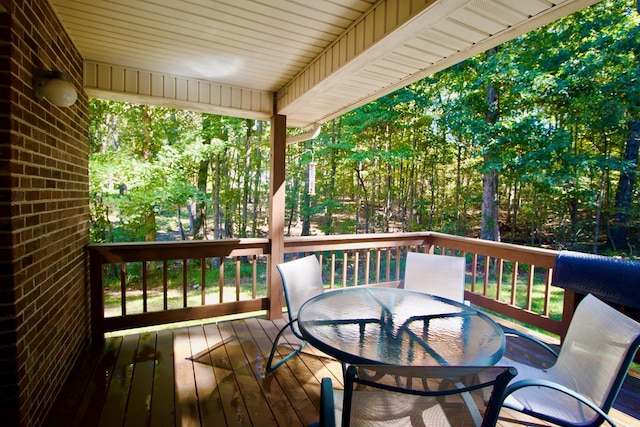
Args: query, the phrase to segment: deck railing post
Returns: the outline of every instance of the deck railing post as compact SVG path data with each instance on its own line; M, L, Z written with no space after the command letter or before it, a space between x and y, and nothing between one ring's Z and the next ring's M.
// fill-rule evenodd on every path
M104 298L103 294L104 290L103 261L103 257L101 253L95 250L89 249L90 294L91 324L91 333L92 345L96 346L100 346L104 345L104 329L103 325L104 313Z
M269 228L270 254L268 264L268 290L267 294L269 299L268 318L273 319L282 317L283 295L281 279L276 267L277 264L283 262L284 256L285 190L286 125L286 116L276 114L271 119L270 182Z

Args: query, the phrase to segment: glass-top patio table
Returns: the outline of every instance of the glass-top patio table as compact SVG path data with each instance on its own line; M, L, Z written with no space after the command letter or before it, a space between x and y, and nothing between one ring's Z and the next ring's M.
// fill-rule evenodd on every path
M320 350L344 363L351 364L377 363L399 365L433 366L444 365L471 366L490 366L498 362L504 353L505 345L505 336L500 326L487 316L473 308L457 302L424 293L396 288L370 287L358 287L326 292L307 301L299 308L298 321L300 331L307 341Z

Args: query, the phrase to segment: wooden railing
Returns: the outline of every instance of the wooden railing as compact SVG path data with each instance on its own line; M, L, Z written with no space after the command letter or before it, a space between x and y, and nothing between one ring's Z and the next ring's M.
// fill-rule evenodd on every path
M259 289L259 271L270 251L270 245L268 239L242 239L236 240L173 242L97 244L89 246L92 323L93 339L97 342L104 340L104 332L189 320L199 319L267 309L266 277L262 282L263 289ZM249 272L251 293L247 296L242 290L243 266L250 266ZM214 284L211 279L213 273L218 276ZM226 277L231 275L234 279L230 284ZM231 269L233 274L224 274Z
M267 272L270 243L267 239L240 239L238 240L104 244L91 245L89 249L93 331L95 340L103 340L104 332L180 321L267 310L271 292L281 292L281 284L276 272ZM568 318L562 319L562 313L551 313L550 299L558 294L562 299L562 292L553 292L551 282L553 264L557 255L556 251L500 243L430 232L410 233L295 237L285 239L285 260L315 252L321 262L327 288L369 285L399 286L402 280L404 259L407 251L415 251L463 256L467 258L467 288L465 296L471 303L559 335L563 333ZM278 317L282 313L269 313Z

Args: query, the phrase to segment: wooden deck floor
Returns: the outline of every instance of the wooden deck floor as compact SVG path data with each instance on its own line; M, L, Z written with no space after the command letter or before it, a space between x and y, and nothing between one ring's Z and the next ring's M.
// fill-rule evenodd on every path
M342 373L340 364L310 347L268 376L263 372L273 339L285 320L270 321L261 316L229 321L202 323L194 326L109 337L103 350L89 350L74 369L46 423L50 426L304 426L318 420L319 384L322 377L331 377L336 387L341 386ZM620 397L611 413L621 426L640 426L639 380L630 376ZM528 420L503 409L500 422L503 427L545 425L535 420ZM278 347L285 355L288 349L286 341ZM286 336L290 344L298 343L294 336Z

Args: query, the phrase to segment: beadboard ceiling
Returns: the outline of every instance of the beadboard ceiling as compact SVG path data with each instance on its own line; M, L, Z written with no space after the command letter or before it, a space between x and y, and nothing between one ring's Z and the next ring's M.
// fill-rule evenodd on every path
M598 0L161 0L49 0L85 59L84 88L90 96L170 106L235 116L267 120L275 113L286 115L288 126L308 128L336 117L354 108L499 44L592 4Z

